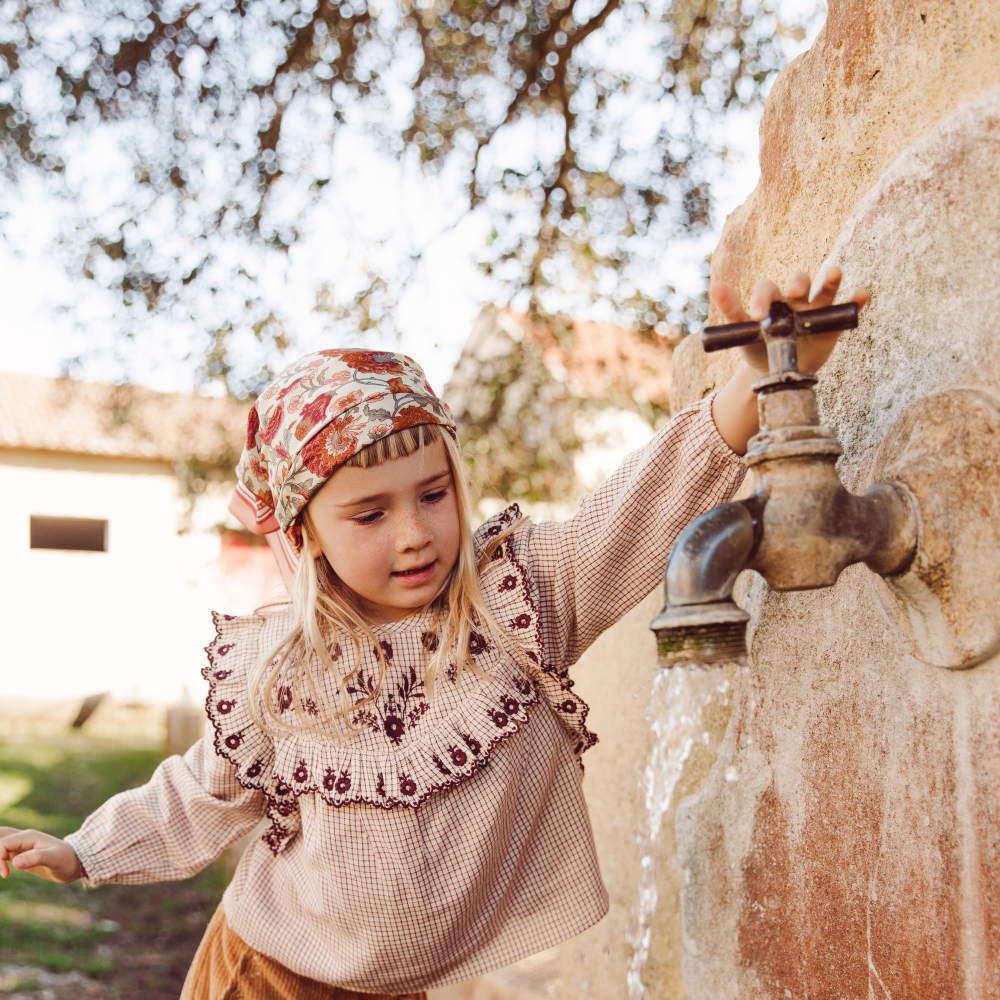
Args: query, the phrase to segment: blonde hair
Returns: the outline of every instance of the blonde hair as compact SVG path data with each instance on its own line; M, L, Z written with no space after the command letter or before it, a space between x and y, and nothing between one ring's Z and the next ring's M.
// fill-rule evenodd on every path
M249 683L250 715L262 728L276 732L309 731L340 741L358 733L349 716L379 696L388 666L382 646L369 623L359 611L349 589L340 581L318 548L308 505L302 515L302 549L292 588L293 625L291 631L258 662ZM367 468L410 455L439 440L443 443L454 485L460 532L459 554L445 588L429 606L435 613L436 642L428 642L424 684L429 695L442 672L453 662L456 680L466 668L485 679L489 677L470 660L470 642L474 634L510 653L523 670L529 670L529 658L524 648L496 619L487 606L479 582L479 570L510 533L510 529L493 538L480 558L476 560L471 529L471 509L458 446L453 436L438 425L426 424L397 431L360 450L343 465ZM355 700L350 683L358 673L365 644L373 650L379 665L379 674L363 698ZM297 702L309 705L309 723L297 712L294 726L281 717L290 704L292 690L297 691ZM353 668L347 669L336 639L337 633L349 636L356 654ZM324 680L334 680L338 702L333 709L321 691Z

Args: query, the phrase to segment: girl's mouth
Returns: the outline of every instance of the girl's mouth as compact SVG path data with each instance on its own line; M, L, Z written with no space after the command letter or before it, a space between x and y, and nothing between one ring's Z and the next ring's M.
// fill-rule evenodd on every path
M408 570L400 571L396 571L391 574L395 579L405 586L417 586L429 581L433 576L437 560L434 560L426 564Z

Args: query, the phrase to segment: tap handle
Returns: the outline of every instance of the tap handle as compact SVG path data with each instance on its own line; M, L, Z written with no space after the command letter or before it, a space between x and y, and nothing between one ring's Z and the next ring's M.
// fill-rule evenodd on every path
M706 353L761 341L781 337L798 337L833 331L856 328L858 324L858 306L852 302L812 310L794 311L784 302L777 301L772 303L768 316L761 322L745 322L705 327L702 333L702 345Z

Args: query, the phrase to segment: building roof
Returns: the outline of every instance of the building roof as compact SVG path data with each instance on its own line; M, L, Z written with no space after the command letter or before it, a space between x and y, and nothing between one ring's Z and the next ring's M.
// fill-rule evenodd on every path
M0 450L37 450L112 457L173 461L195 458L208 462L220 459L238 447L244 433L248 403L187 393L167 393L140 386L90 382L64 377L54 378L22 373L0 372Z
M477 321L447 389L457 396L463 393L466 379L476 379L479 357L510 349L511 343L526 342L539 351L546 366L554 377L569 384L577 396L612 404L628 400L642 408L648 405L664 410L669 408L668 393L671 381L671 361L674 341L670 336L648 335L609 323L558 318L552 325L535 321L525 314L506 308L501 310L485 309Z

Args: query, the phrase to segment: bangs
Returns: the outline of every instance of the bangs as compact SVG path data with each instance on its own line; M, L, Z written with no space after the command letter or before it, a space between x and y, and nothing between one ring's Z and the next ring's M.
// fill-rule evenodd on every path
M364 447L343 464L350 467L365 468L381 465L391 460L407 457L426 446L443 439L442 427L435 424L422 424L399 430Z

